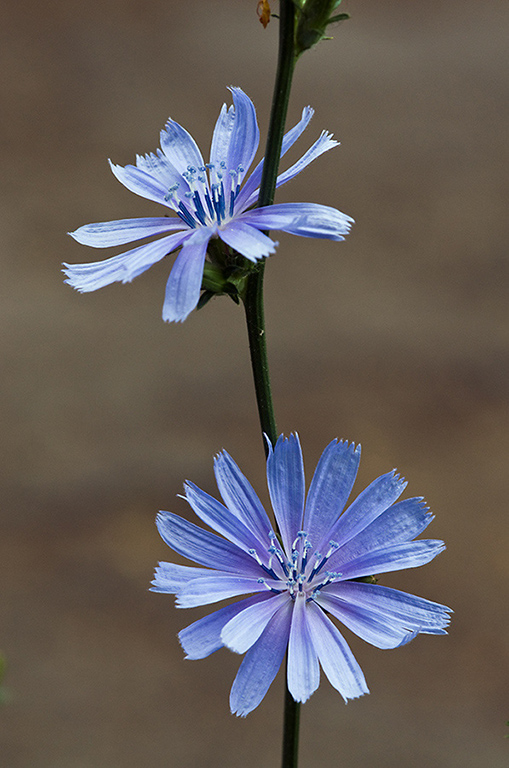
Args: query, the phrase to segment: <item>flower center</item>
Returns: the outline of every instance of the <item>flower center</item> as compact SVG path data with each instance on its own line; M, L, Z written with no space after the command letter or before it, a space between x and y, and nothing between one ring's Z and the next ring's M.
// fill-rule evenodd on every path
M292 545L289 557L280 545L279 541L275 533L271 530L269 537L271 543L267 550L268 558L262 559L255 549L250 549L249 553L258 563L267 576L258 579L259 583L264 584L271 591L278 594L287 591L293 600L299 597L303 597L308 601L313 600L325 585L341 579L341 572L324 571L324 567L331 556L338 548L339 544L334 541L329 542L329 547L325 555L317 551L311 553L313 547L305 531L299 531Z
M235 202L240 190L240 180L245 168L239 165L236 170L228 169L224 160L217 165L209 163L198 168L191 165L182 174L184 191L178 191L181 185L177 183L170 187L164 201L173 209L186 225L193 229L202 226L220 226L233 217L234 213Z

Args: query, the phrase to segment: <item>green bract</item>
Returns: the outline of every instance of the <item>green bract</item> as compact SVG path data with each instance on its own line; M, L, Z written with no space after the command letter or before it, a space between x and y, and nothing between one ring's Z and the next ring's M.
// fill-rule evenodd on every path
M340 4L342 0L293 0L297 10L297 18L295 38L296 56L315 45L321 40L327 37L327 27L332 23L348 19L349 15L347 13L333 14Z

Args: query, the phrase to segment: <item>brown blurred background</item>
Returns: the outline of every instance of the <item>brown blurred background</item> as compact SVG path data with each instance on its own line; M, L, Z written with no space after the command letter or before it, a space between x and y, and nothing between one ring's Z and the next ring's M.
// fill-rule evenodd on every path
M0 709L1 765L7 768L242 768L279 766L282 678L278 678L260 708L243 721L228 714L228 692L240 659L226 650L202 662L185 662L175 634L205 611L177 611L171 598L147 592L155 563L171 556L156 534L153 519L159 508L188 513L178 494L186 477L215 495L211 457L224 446L232 453L265 500L264 468L241 311L225 298L216 300L181 326L164 325L161 312L169 259L131 283L80 296L62 282L59 264L111 255L80 246L64 234L86 222L160 214L156 206L125 191L109 172L107 157L123 165L158 145L158 132L169 114L190 129L206 153L227 84L241 85L254 101L265 137L275 62L277 21L264 31L256 17L256 0L36 2L18 0L2 7L0 62L2 125L0 332L3 424L0 649L7 655L10 702ZM428 567L385 577L382 582L452 605L456 612L448 638L422 637L404 649L382 652L347 634L373 693L346 706L325 680L302 712L302 766L365 768L502 768L508 765L508 649L507 431L508 317L507 312L508 4L493 1L344 2L353 19L334 30L335 39L304 56L297 70L288 123L295 123L306 103L315 106L316 116L290 159L298 157L325 127L343 143L279 192L278 201L315 201L339 207L358 221L346 244L283 236L266 272L267 329L279 429L300 431L309 476L322 448L336 435L364 444L358 489L394 466L407 476L411 495L424 494L437 516L429 535L446 540L449 549Z

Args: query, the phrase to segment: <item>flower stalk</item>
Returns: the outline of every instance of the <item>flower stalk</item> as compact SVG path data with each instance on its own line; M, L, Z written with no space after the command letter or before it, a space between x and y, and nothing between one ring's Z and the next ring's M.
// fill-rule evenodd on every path
M292 0L280 0L280 19L278 61L267 140L265 158L257 207L267 206L273 204L285 125L296 58L294 41L295 23L295 7ZM248 277L244 300L246 320L256 397L262 434L266 434L273 446L278 436L275 418L270 382L265 331L263 289L265 260L261 260ZM267 455L267 446L264 438L264 447Z
M278 59L263 170L257 207L272 205L274 199L282 144L294 70L297 57L295 50L295 8L293 0L280 0L280 17ZM263 285L265 260L262 260L248 278L244 302L251 360L260 423L266 456L268 451L264 435L275 445L278 437L271 389L266 340L264 314ZM300 706L292 697L286 680L285 690L282 757L282 768L297 768Z

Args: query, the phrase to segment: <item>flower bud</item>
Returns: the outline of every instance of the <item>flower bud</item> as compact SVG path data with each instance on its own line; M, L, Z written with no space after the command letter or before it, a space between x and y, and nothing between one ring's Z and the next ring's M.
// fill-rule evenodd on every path
M294 0L297 10L297 21L295 41L297 55L310 48L326 37L327 26L332 23L343 20L348 19L349 15L345 13L333 15L340 4L342 0Z

